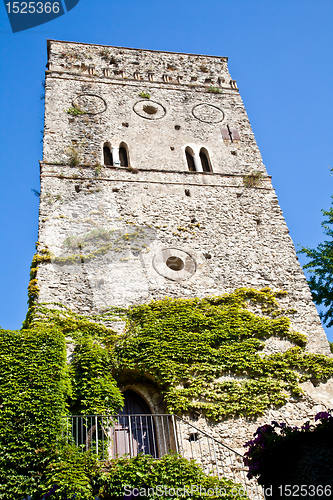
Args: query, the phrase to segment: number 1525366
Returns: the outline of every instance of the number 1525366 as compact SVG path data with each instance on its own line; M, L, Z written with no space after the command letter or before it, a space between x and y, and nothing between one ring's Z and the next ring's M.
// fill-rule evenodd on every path
M8 2L6 5L8 14L19 14L17 13L24 14L29 14L40 13L38 14L47 13L45 14L52 13L57 14L60 10L60 6L59 2L44 2L46 3L41 2L37 2L31 1L33 2Z

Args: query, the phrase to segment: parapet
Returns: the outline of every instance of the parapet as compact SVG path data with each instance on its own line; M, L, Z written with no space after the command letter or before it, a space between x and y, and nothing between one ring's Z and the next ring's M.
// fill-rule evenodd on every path
M130 80L156 82L167 84L194 86L209 85L219 88L237 89L236 81L231 79L228 69L226 57L211 56L195 54L177 53L99 45L60 41L48 40L48 61L47 68L53 72L70 73L119 80Z

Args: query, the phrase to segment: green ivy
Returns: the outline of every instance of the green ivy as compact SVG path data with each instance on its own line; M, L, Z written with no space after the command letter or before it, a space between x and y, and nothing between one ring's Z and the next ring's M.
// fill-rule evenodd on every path
M154 385L163 396L168 413L196 412L216 420L236 415L251 416L261 414L268 408L284 405L291 396L296 400L302 399L301 382L308 380L324 381L333 376L333 360L326 356L305 352L306 337L291 330L289 317L295 314L295 310L284 310L279 306L278 299L285 296L285 292L274 292L268 288L257 290L244 288L221 296L187 299L166 299L128 308L113 308L98 316L87 316L76 314L61 304L32 305L29 309L24 329L19 332L0 330L0 484L0 500L21 500L25 494L41 495L60 473L69 478L75 463L73 451L67 450L65 458L61 440L61 416L70 412L75 414L100 413L116 414L124 401L118 386L143 380ZM263 355L264 340L274 337L289 340L293 345L285 353ZM83 472L78 480L82 482L82 499L90 497L95 479ZM38 266L50 260L50 252L44 248L34 259L32 267L32 280ZM108 326L111 321L126 321L125 333L118 334ZM66 364L66 343L71 353L71 365ZM97 234L98 238L109 236Z
M119 365L116 377L121 379L122 372L129 369L152 375L163 394L169 413L200 412L213 419L239 414L248 415L262 414L269 406L280 406L286 403L290 396L301 397L302 393L299 383L309 379L325 380L333 375L333 360L325 356L305 352L306 337L290 330L290 320L279 307L277 298L284 293L276 293L269 289L259 291L251 289L240 289L230 294L202 299L166 299L131 308L127 313L127 331L117 344L115 354ZM295 345L284 353L265 355L261 352L265 345L263 341L273 336L287 339ZM261 314L256 314L249 309L261 308Z
M66 402L70 390L68 372L66 365L65 339L61 331L54 326L42 325L38 329L24 330L17 332L0 330L0 475L0 499L22 499L25 494L38 492L38 485L43 483L43 470L54 450L61 433L61 416L68 412Z
M69 407L72 414L116 414L123 405L123 397L113 376L115 369L114 347L116 342L117 336L116 332L106 327L99 317L99 322L93 317L76 314L60 304L56 304L58 309L49 309L50 305L33 307L30 313L30 326L37 330L42 324L50 324L61 331L67 342L67 346L72 351L69 373L71 381L71 393L68 400ZM115 308L114 314L122 313L122 309Z
M101 487L99 495L101 500L119 499L124 497L124 486L138 490L138 498L147 498L152 499L157 498L178 500L178 498L199 500L203 498L215 500L219 498L240 500L240 498L247 499L241 486L236 484L231 481L211 476L206 476L200 466L194 461L189 461L176 454L169 454L157 460L148 455L139 455L131 459L121 458L112 461L107 472L100 479ZM206 495L196 492L194 488L201 486L202 491L210 489L221 491L221 495ZM185 492L185 496L165 496L165 487L167 492L174 493L168 489L181 489ZM190 491L193 486L193 495L187 495L185 488ZM162 490L157 490L157 486L162 486Z
M71 367L73 390L71 405L71 409L74 414L81 414L86 415L111 413L115 414L122 407L124 403L122 395L112 375L112 368L114 368L114 361L109 350L92 339L83 337L74 350L74 358Z
M214 420L235 415L259 415L272 406L278 407L285 404L290 397L302 398L302 391L299 384L307 380L325 381L333 375L333 360L327 356L305 352L306 336L291 330L289 316L295 314L295 310L284 310L279 307L278 298L284 296L285 292L274 292L268 288L260 290L243 288L222 296L199 299L166 299L132 307L128 309L112 308L101 316L90 317L77 315L64 308L52 309L48 306L37 306L33 315L40 321L57 325L74 345L74 360L71 366L73 392L71 402L72 412L89 413L115 412L123 402L117 385L135 381L150 380L163 395L167 409L170 413L199 412ZM285 352L267 355L263 354L264 340L274 337L289 340L293 346ZM103 325L111 320L126 321L125 332L120 335Z
M69 446L65 445L58 455L54 457L47 466L45 472L45 481L46 487L44 492L49 491L56 485L57 489L52 495L52 499L56 499L67 500L75 496L75 500L93 500L97 494L100 487L99 483L101 482L102 472L101 466L98 462L97 457L93 454L89 452L81 452L74 446Z

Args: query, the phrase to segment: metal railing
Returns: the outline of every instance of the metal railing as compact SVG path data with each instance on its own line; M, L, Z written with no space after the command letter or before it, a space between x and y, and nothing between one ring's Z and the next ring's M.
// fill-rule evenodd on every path
M154 414L124 415L120 414L111 416L96 415L86 416L73 416L63 417L63 434L67 441L84 450L92 450L99 456L100 460L108 460L122 456L133 457L140 453L159 458L171 452L175 452L189 460L193 460L203 469L206 474L229 479L241 485L250 498L257 500L264 498L262 489L254 479L250 481L247 476L243 461L243 456L202 430L185 420L175 415L163 414Z

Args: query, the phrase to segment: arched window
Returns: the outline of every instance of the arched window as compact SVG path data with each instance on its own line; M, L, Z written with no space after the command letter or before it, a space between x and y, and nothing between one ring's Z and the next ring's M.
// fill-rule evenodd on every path
M124 167L128 167L128 159L127 146L126 148L125 144L121 144L119 148L119 155L120 165Z
M106 144L105 143L103 149L104 165L113 165L113 160L112 153L110 147Z
M189 171L196 171L194 160L194 155L192 150L188 147L187 147L185 151L188 167Z
M208 153L203 147L200 151L199 156L200 158L203 171L204 172L212 172L212 171L208 155Z

